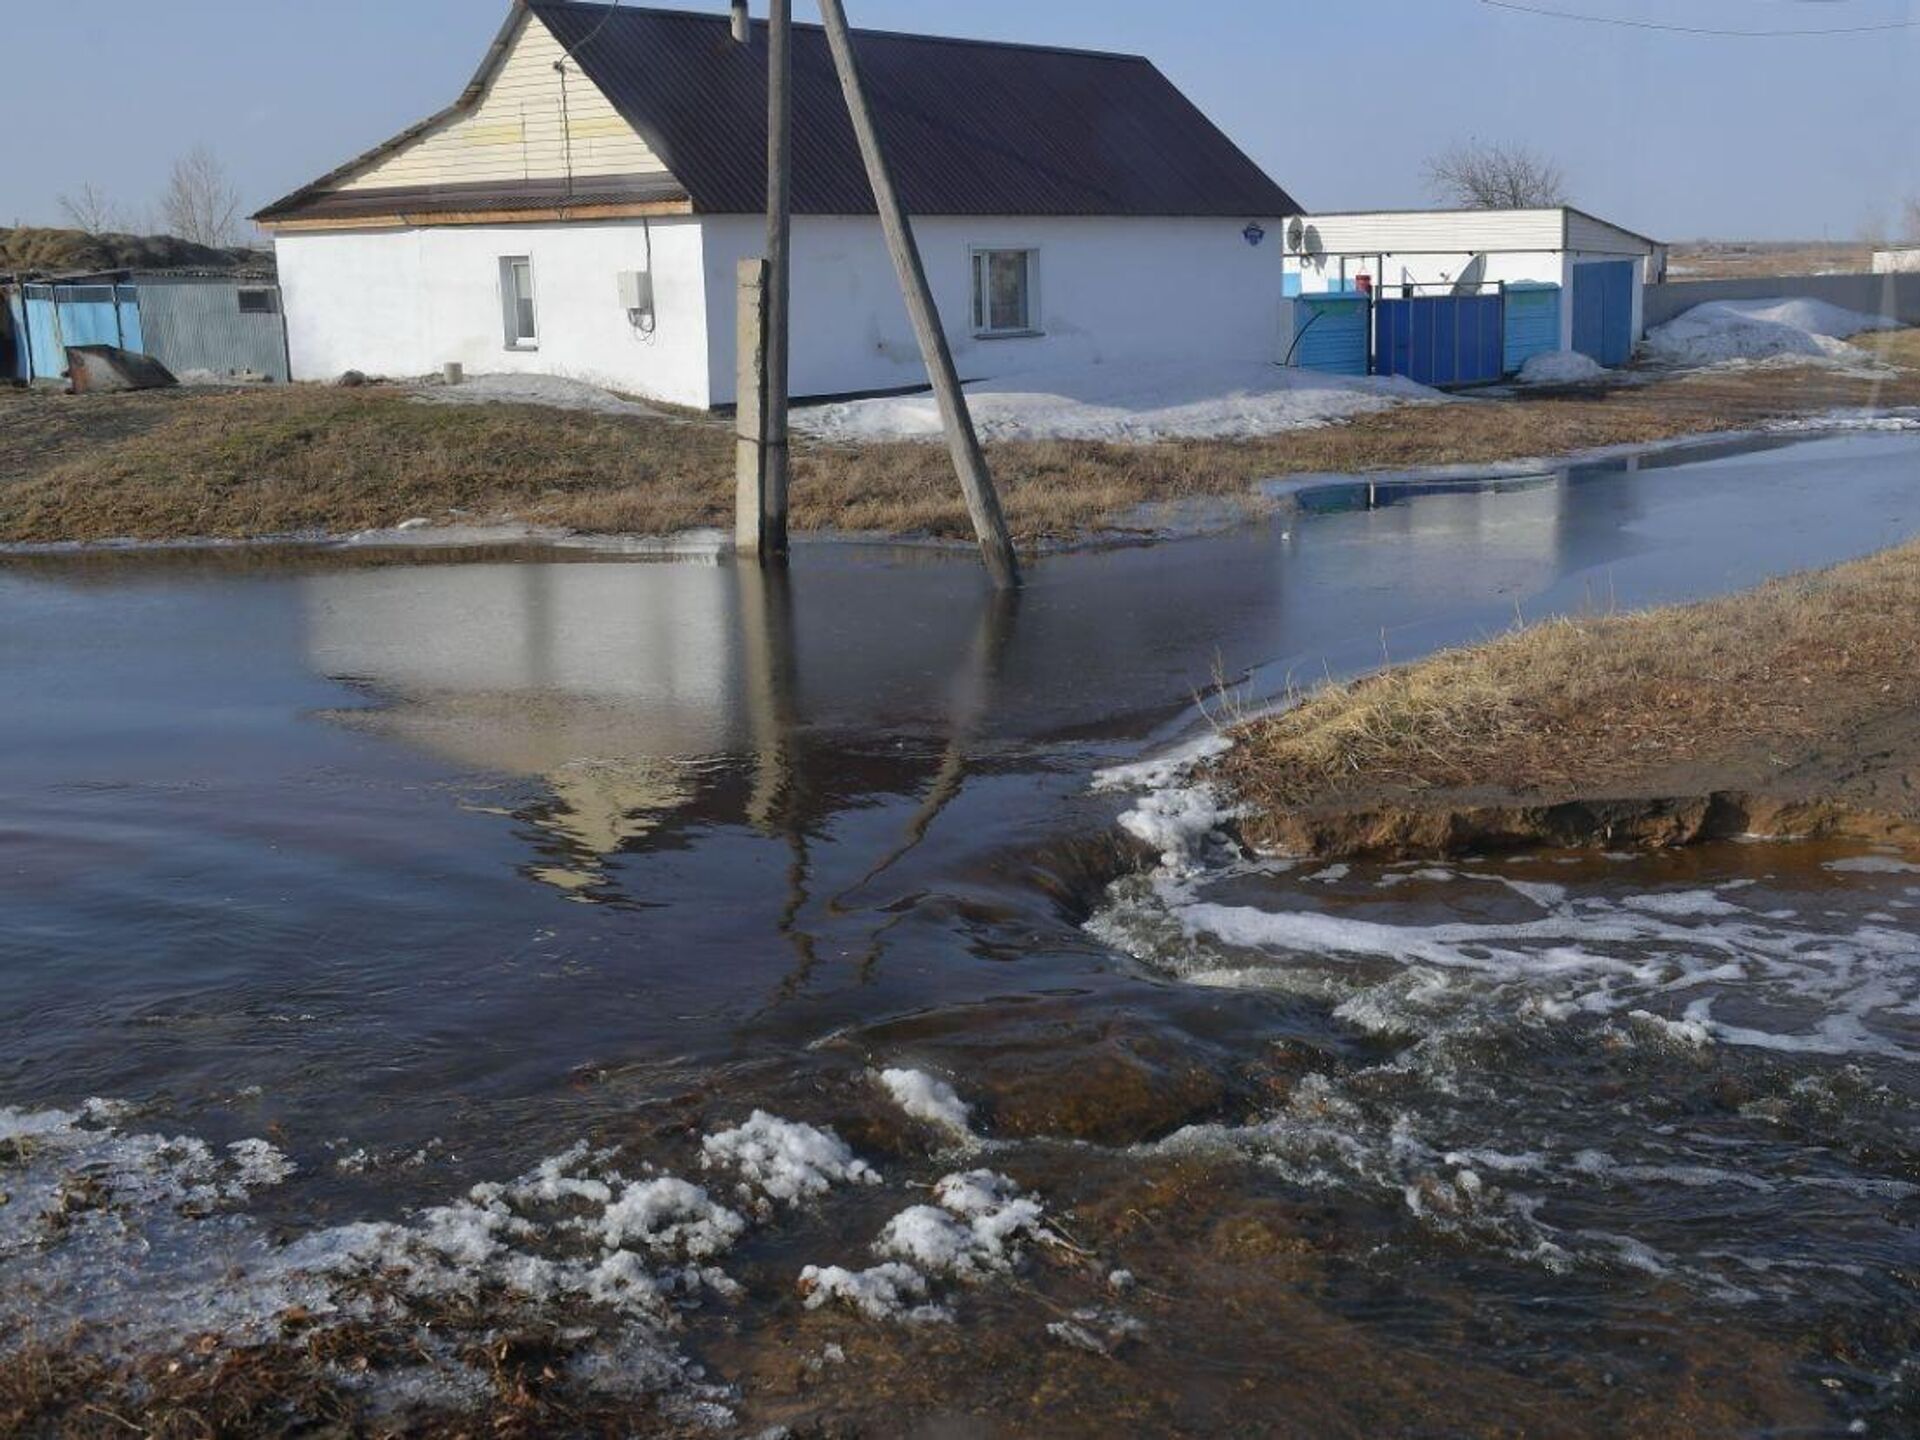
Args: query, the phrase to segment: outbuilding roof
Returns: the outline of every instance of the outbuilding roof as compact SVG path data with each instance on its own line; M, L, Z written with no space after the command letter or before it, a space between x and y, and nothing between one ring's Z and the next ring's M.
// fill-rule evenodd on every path
M853 33L882 141L906 208L922 215L1278 217L1299 210L1295 202L1147 60L1139 56L874 31ZM696 213L754 213L765 204L766 23L756 21L752 45L732 41L728 16L555 0L515 0L549 28L577 66L658 155ZM870 215L875 207L823 29L798 23L793 30L794 212L805 215ZM268 220L324 213L333 181L426 128L415 130L261 213ZM457 104L427 125L475 105L503 49L500 41Z

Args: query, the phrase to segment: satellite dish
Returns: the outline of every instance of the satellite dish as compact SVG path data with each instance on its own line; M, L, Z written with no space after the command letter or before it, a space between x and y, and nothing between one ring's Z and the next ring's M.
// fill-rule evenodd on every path
M1295 217L1289 223L1286 235L1288 248L1296 254L1302 251L1305 238L1305 223L1300 217Z

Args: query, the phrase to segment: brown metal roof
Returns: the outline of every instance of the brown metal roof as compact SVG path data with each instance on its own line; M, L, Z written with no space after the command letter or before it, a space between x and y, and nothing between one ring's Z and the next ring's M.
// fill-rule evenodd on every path
M1265 217L1293 213L1295 203L1147 60L1132 56L860 30L854 40L887 154L907 209L925 215L1086 215ZM651 144L703 213L751 213L765 203L766 25L757 22L751 46L732 43L727 16L556 1L526 0L590 78ZM799 24L794 28L794 209L801 214L869 214L875 209L822 29Z
M1301 208L1148 61L1136 56L872 31L855 31L855 45L896 182L909 211L923 215L1280 217ZM659 155L696 213L755 213L765 202L766 25L757 21L752 45L733 43L727 16L558 0L515 0L548 25L577 65ZM875 208L823 32L817 25L794 26L794 210L801 215L869 215ZM263 220L352 216L334 207L348 198L329 188L363 163L477 101L515 24L512 17L474 82L453 108L260 213ZM367 215L396 213L394 203L369 190ZM500 200L536 200L524 184ZM598 177L578 181L579 190L607 188ZM402 213L433 214L431 207L410 204Z

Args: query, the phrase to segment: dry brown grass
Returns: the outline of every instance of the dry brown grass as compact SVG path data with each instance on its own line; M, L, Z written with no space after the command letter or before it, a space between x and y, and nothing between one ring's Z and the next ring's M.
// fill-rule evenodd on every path
M0 393L0 542L240 537L379 529L411 518L521 521L594 533L662 533L730 523L732 444L727 424L710 419L606 417L513 406L444 407L415 404L403 389L300 387L264 391L72 397ZM1635 386L1394 410L1339 425L1250 441L1186 441L1136 446L1063 441L989 446L1008 519L1020 543L1071 542L1097 532L1153 525L1141 509L1207 499L1252 506L1253 485L1265 477L1496 462L1731 430L1832 407L1920 405L1920 330L1864 340L1896 368L1877 381L1807 367L1700 375ZM969 538L970 526L942 446L904 443L844 448L802 443L795 448L794 527Z
M1352 683L1326 686L1281 713L1240 726L1240 744L1222 762L1222 777L1255 808L1255 838L1287 813L1420 802L1438 796L1525 800L1695 794L1755 785L1826 752L1836 774L1852 764L1845 737L1876 718L1915 714L1920 695L1920 541L1874 557L1707 603L1628 614L1556 620Z

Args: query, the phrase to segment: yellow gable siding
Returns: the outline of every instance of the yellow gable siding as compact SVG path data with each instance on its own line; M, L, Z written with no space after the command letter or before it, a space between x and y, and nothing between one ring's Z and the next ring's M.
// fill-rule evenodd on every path
M529 15L489 87L473 109L447 121L340 185L340 191L562 178L568 175L568 136L573 177L663 173L666 167L575 64L568 67L563 110L562 77L553 67L566 52L544 24Z

